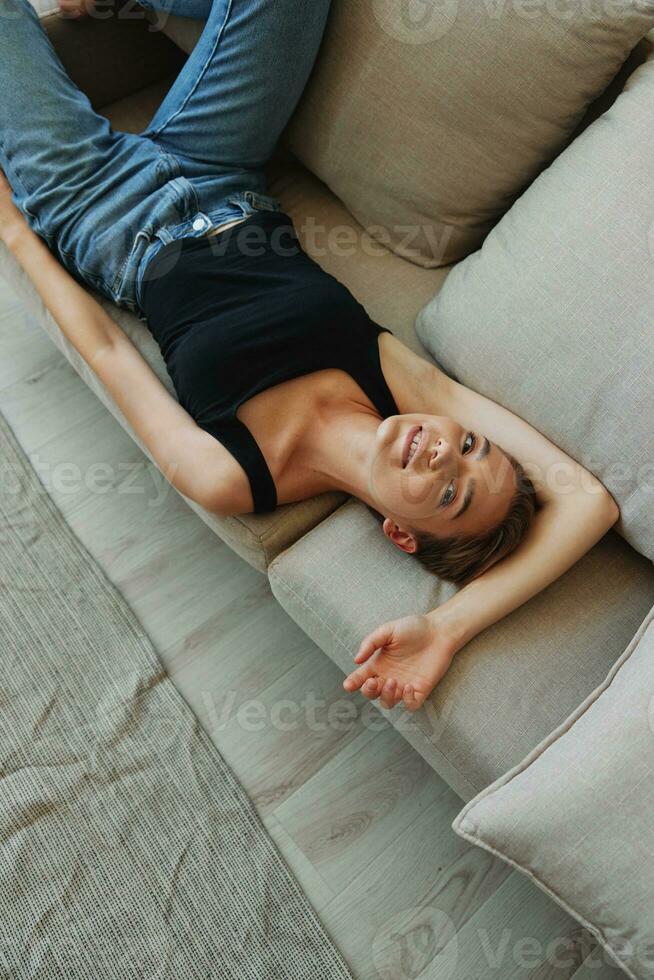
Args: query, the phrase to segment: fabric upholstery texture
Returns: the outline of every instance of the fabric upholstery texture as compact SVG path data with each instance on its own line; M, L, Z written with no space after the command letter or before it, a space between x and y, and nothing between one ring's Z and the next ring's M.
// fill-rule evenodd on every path
M654 973L654 876L650 873L654 840L654 608L603 682L567 718L517 765L468 803L451 824L459 835L511 863L584 924L631 978L651 978Z
M452 269L443 290L417 318L417 333L441 365L459 380L519 414L604 482L620 506L622 516L617 528L637 550L654 560L654 431L652 427L654 343L654 278L651 273L654 254L654 143L645 136L654 129L654 54L633 74L611 109L584 131L530 187L488 237L482 249Z
M593 549L547 589L469 643L455 657L452 666L419 713L411 714L398 707L387 713L389 719L463 799L468 799L516 763L555 727L599 684L634 634L654 602L654 567L611 531ZM272 592L293 619L347 674L354 668L353 657L360 642L372 628L395 617L428 611L446 601L455 589L426 572L412 556L403 553L384 537L376 519L361 502L350 500L269 566Z
M73 21L63 18L58 12L46 13L41 17L41 22L69 76L89 98L93 106L97 109L117 101L164 78L179 71L185 60L181 50L161 31L153 31L143 11L128 2L125 10L118 9L114 16Z
M514 198L565 145L590 102L603 91L641 37L654 25L654 3L629 2L618 4L529 4L481 4L476 0L417 5L413 13L395 0L335 0L315 71L288 131L290 149L337 194L365 227L372 229L398 253L422 265L445 265L473 251Z

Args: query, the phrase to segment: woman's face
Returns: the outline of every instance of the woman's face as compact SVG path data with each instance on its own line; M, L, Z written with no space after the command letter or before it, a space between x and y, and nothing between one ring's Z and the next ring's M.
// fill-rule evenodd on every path
M369 490L377 509L402 531L413 529L444 537L482 533L497 525L507 513L516 488L515 472L505 454L480 432L467 430L451 418L418 414L387 417L378 427L369 467ZM393 538L388 519L383 530Z

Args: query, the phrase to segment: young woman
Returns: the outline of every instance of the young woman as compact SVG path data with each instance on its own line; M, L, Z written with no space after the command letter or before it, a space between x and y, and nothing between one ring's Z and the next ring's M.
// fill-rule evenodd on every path
M400 549L417 555L433 571L466 587L433 612L385 624L364 640L344 686L391 707L401 701L410 711L420 707L459 649L475 635L552 582L592 546L618 518L617 506L600 482L520 418L445 376L372 320L349 292L302 251L289 218L266 192L264 168L308 78L326 22L330 0L162 0L157 6L177 14L208 18L199 42L146 130L138 135L113 131L66 75L28 0L5 0L0 37L0 168L0 236L31 279L63 332L103 383L162 471L181 493L221 516L263 511L334 488L356 495L382 517L383 531ZM179 399L173 399L131 342L84 287L89 285L145 320L160 346ZM62 8L87 11L90 0L62 0Z

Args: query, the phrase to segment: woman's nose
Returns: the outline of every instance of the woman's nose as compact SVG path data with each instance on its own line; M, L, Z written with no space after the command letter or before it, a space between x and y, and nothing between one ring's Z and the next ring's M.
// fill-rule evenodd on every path
M449 457L451 452L451 448L448 442L439 436L432 448L432 454L430 458L429 465L432 470L437 470L442 464L446 462Z

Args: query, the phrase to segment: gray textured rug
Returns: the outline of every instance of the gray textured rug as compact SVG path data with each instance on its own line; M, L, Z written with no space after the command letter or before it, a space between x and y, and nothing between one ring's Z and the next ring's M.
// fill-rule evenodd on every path
M150 642L124 600L76 538L48 496L4 420L0 416L0 976L18 980L96 980L209 980L340 980L351 975L267 833L253 805L165 673Z

